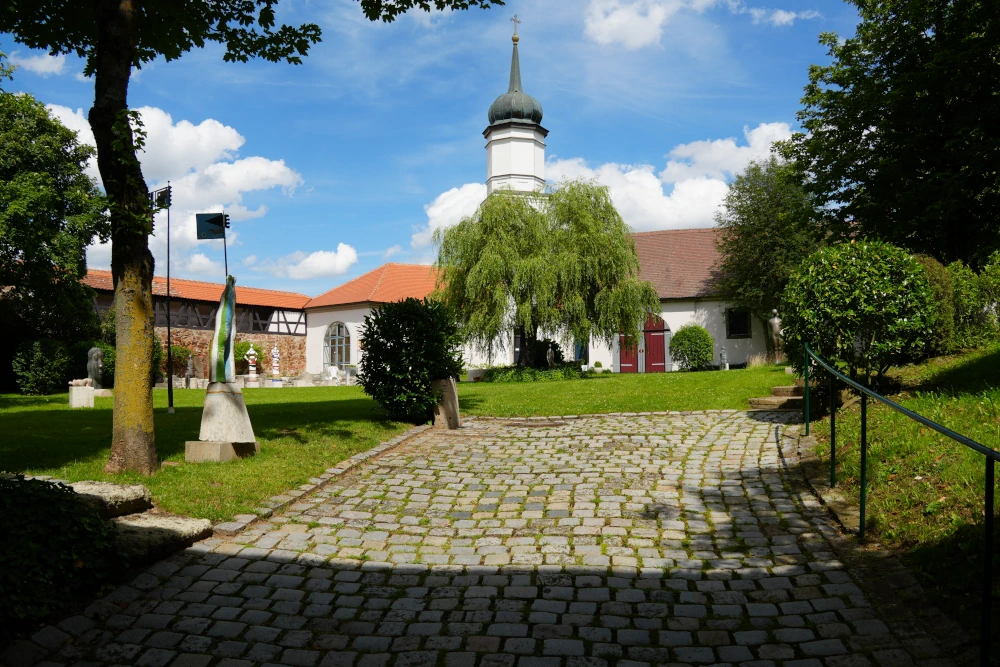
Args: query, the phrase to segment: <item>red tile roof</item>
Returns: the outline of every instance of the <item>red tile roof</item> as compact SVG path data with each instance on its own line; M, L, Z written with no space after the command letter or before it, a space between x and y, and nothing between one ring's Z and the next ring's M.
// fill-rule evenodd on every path
M236 302L241 305L270 307L295 310L302 309L311 298L300 293L236 286ZM220 299L224 288L224 284L183 279L171 278L171 296L176 298L217 303ZM111 271L89 269L83 281L95 290L109 292L114 291ZM165 277L155 276L153 280L153 293L157 296L167 296Z
M685 299L718 296L718 291L713 285L713 272L721 256L715 244L720 232L719 228L702 228L658 231L633 234L640 266L640 278L651 282L661 299Z
M375 269L314 298L306 304L306 308L334 306L367 303L390 303L409 297L423 299L435 289L438 272L435 267L427 265L388 263Z

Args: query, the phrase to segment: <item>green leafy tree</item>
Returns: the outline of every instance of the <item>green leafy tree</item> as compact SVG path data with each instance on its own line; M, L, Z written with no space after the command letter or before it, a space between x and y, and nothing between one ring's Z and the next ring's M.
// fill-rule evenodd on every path
M794 138L795 154L812 177L807 185L825 211L827 226L845 240L858 234L878 238L919 253L932 254L947 262L960 260L978 267L1000 244L1000 172L995 168L1000 156L1000 125L996 121L1000 105L1000 16L994 3L981 0L849 0L861 14L855 37L842 40L838 35L824 32L819 41L829 49L830 65L812 65L798 117L805 131Z
M442 301L409 299L386 304L365 317L361 335L366 350L360 360L358 380L365 392L379 403L394 418L420 423L431 420L437 400L431 389L432 381L458 376L462 371L461 338L454 314Z
M71 343L96 336L97 320L93 305L94 292L79 281L86 272L86 248L94 238L106 233L105 202L94 182L84 171L93 149L78 143L76 133L62 125L39 101L29 95L0 92L0 286L0 316L9 348L29 340L48 339ZM10 358L9 354L0 377L9 381L11 371ZM5 70L0 53L0 84Z
M612 204L607 188L593 183L572 181L562 184L549 195L521 194L504 189L490 194L474 215L435 235L439 246L439 286L443 298L457 313L467 340L490 355L512 330L522 337L520 365L533 366L540 332L563 332L577 340L599 339L610 345L620 332L638 341L647 312L659 312L659 298L650 283L638 279L639 265L630 231Z
M793 364L801 372L804 361L803 343L808 343L811 349L826 360L846 366L855 378L859 369L883 375L890 366L921 356L932 339L935 308L932 292L924 268L906 251L886 243L861 241L826 247L808 257L792 275L783 295L783 320L785 348Z
M278 0L135 0L95 0L87 2L66 2L62 0L9 0L0 6L0 32L10 33L17 42L55 54L75 54L86 59L86 72L94 75L95 101L87 116L95 138L98 165L110 204L110 235L112 243L112 269L116 295L118 374L111 453L105 470L113 473L129 470L151 475L158 467L153 428L151 380L153 324L152 281L154 266L148 243L152 228L150 202L136 151L142 148L142 132L128 106L128 88L131 72L160 57L169 62L211 41L225 46L224 61L245 62L252 58L296 64L320 38L320 28L316 24L278 25L275 17ZM410 8L464 9L503 3L498 0L360 0L365 15L371 20L391 21Z
M932 257L924 255L917 255L913 257L924 267L933 296L935 308L935 316L933 324L934 333L931 338L928 350L928 354L943 354L951 351L954 344L955 324L955 311L954 292L952 276L944 265Z
M723 207L714 217L721 231L717 242L722 259L718 269L716 283L721 292L726 294L734 305L745 308L763 324L772 317L772 310L779 307L782 294L792 272L804 259L820 247L822 235L816 222L817 214L810 197L803 186L805 178L795 163L773 155L767 159L752 162L730 184Z

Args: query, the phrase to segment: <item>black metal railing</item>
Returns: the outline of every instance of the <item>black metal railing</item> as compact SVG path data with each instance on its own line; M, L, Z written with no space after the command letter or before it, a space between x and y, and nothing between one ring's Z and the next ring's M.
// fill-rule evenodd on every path
M867 487L867 405L869 397L985 456L985 478L984 505L985 525L980 648L980 660L982 667L987 667L989 663L992 599L994 516L994 463L1000 460L1000 452L981 444L900 405L842 374L805 345L804 384L804 410L805 436L810 434L810 389L809 368L813 360L829 373L830 413L830 487L836 486L836 384L838 380L860 392L861 421L860 434L860 512L858 536L861 540L865 537Z

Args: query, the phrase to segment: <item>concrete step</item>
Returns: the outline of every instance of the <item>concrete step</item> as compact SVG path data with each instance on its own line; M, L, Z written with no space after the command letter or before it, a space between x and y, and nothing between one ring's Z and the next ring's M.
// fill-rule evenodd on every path
M94 506L107 517L111 518L145 511L152 508L151 495L148 489L142 485L122 485L97 481L86 480L69 484L82 500Z
M766 397L754 398L749 399L750 409L761 410L802 410L804 406L804 401L803 397L797 396L770 396Z
M776 386L772 388L772 396L778 397L779 396L785 397L798 396L804 396L804 387L796 386Z
M156 510L152 510L143 513L117 517L112 520L118 528L116 539L118 549L129 557L132 563L146 562L169 555L174 552L187 547L199 540L211 536L213 532L211 522L205 519L196 519Z

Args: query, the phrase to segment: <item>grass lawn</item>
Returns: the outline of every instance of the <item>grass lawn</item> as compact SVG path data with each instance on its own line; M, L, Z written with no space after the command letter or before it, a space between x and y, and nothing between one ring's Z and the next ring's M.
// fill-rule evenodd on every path
M871 537L898 551L930 592L973 632L977 629L982 572L984 457L882 405L870 405L868 419L868 524ZM895 370L891 375L899 384L898 403L989 447L1000 450L1000 347L933 360ZM860 409L857 404L838 412L837 433L838 483L849 498L860 497ZM829 461L829 418L815 424L820 456ZM994 612L996 651L1000 655L1000 609ZM1000 595L1000 557L995 562L994 595ZM1000 498L1000 470L997 470L997 494ZM1000 540L994 552L1000 556Z
M44 397L0 396L0 470L48 475L67 480L95 479L123 483L142 483L149 487L157 505L166 510L219 522L261 506L259 501L298 486L341 460L403 432L409 425L392 422L356 387L321 388L246 389L244 395L261 451L257 457L221 464L184 464L184 442L198 437L205 390L175 390L175 415L166 414L167 390L154 390L155 431L159 456L162 460L182 462L180 466L164 468L152 476L103 474L102 469L109 455L113 399L95 399L95 410L69 410L66 394Z
M768 366L751 369L686 373L628 374L600 374L577 380L522 383L462 383L458 386L461 409L466 414L508 417L519 416L542 416L676 410L747 409L749 398L769 395L773 386L793 383L782 367Z
M390 422L359 387L329 387L321 388L248 389L243 391L255 431L262 448L260 456L223 464L184 464L184 441L198 438L204 390L175 390L176 414L166 414L166 390L154 391L155 423L158 453L163 460L181 462L180 466L163 468L150 478L134 475L108 475L101 471L109 455L113 399L96 399L94 410L69 410L66 394L44 397L0 396L0 471L44 474L71 481L92 479L148 485L159 508L219 522L258 507L263 499L297 486L341 460L403 432L409 425ZM771 387L791 380L779 367L722 372L622 375L604 374L581 380L510 384L460 383L459 396L464 415L525 416L649 411L747 408L747 398L769 394Z

